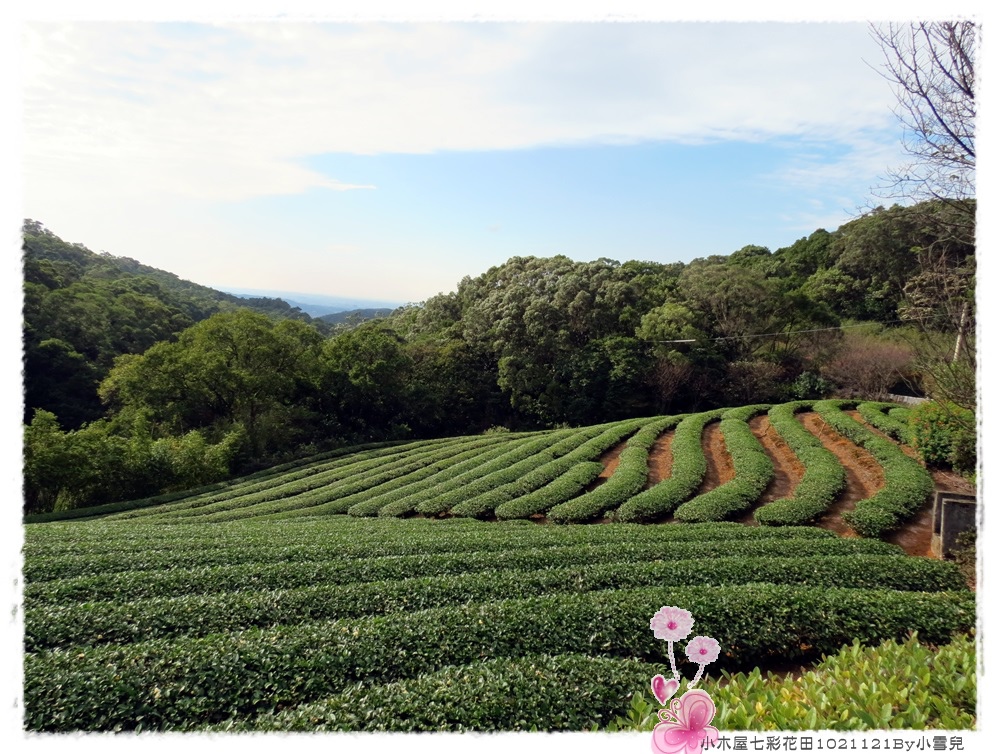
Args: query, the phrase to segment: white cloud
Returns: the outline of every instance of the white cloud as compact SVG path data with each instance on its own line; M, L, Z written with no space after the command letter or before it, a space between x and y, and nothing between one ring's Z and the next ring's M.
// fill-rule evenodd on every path
M847 139L887 123L888 88L859 59L871 49L862 25L640 24L513 25L461 24L332 26L323 24L264 23L221 26L110 24L30 24L25 33L25 165L28 198L51 194L57 183L113 193L124 185L132 192L233 201L261 195L296 194L315 187L345 190L372 186L333 181L304 166L305 156L334 152L367 153L519 148L550 144L650 140L759 139L788 134Z

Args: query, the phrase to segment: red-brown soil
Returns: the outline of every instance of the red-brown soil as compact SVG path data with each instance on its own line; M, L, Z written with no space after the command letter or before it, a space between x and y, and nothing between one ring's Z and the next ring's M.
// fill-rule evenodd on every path
M705 456L707 464L706 472L701 484L694 496L703 494L731 480L735 475L731 457L725 446L724 440L719 422L711 422L702 432L702 450Z
M670 477L673 462L672 455L672 441L675 433L671 430L661 435L655 442L650 450L648 462L648 470L646 488L647 489Z
M591 491L605 482L613 474L620 462L620 456L627 444L628 440L626 439L606 451L599 457L598 461L603 464L604 468L598 477L589 485L585 489L585 491Z
M949 471L932 469L931 474L935 484L935 489L963 494L976 495L976 488L969 481L958 474Z
M894 438L867 422L861 414L855 410L843 411L848 416L860 423L870 431L878 436L898 444L904 453L913 458L919 460L919 454L911 446L900 443Z
M846 488L816 525L845 537L858 536L842 520L842 513L853 509L857 501L871 497L885 485L881 467L872 455L832 429L814 411L797 414L797 419L835 455L844 467L847 480ZM756 506L792 495L804 473L804 468L764 415L749 421L752 432L761 442L775 468L775 476ZM695 495L702 494L731 480L735 475L731 457L725 446L719 422L712 422L702 432L702 450L706 455L707 473ZM886 538L897 545L910 555L931 556L932 501L928 501L911 521ZM670 477L672 465L672 441L675 433L671 430L661 435L650 449L646 489ZM950 471L930 469L936 489L975 495L975 487L961 476ZM604 468L599 477L588 487L588 491L604 483L617 469L621 453L628 444L627 439L604 452L599 459ZM895 442L892 438L866 422L857 411L846 411L848 415L879 435ZM740 522L750 525L756 525L751 510ZM917 453L908 446L897 443L905 453L916 459ZM548 523L541 513L531 518L538 523ZM612 518L602 518L596 523L608 523ZM660 523L674 520L672 516L666 516Z
M857 501L870 497L885 485L881 467L875 458L869 453L835 431L815 412L807 412L796 416L806 428L820 439L824 446L838 458L846 472L847 484L845 489L827 512L817 522L818 526L833 531L839 535L848 537L857 536L841 518L843 513L853 509Z
M930 498L907 523L886 537L887 541L899 545L907 554L928 557L934 557L931 547L933 528L933 498ZM964 494L975 494L975 489L969 482L959 475L949 471L930 469L935 485L935 490L948 491ZM847 415L861 423L874 433L891 441L895 440L869 423L856 411L846 411ZM904 453L913 458L921 460L916 450L908 445L897 443Z
M754 507L739 521L749 525L758 525L752 514L759 506L790 496L804 475L804 467L789 447L774 428L766 414L750 419L749 426L755 437L760 441L774 468L774 477Z

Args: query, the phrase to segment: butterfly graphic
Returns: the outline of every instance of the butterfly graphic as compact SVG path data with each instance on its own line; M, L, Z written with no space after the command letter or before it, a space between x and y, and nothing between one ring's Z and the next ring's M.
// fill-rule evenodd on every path
M671 700L669 709L665 708L659 712L660 721L654 728L652 742L652 751L656 754L696 754L719 740L719 730L710 725L716 713L715 704L706 692L699 689L688 690L680 699ZM660 692L664 693L668 699L677 689L678 685L676 681L665 681L658 686L655 678L653 684L654 693L662 704L666 699L660 699Z

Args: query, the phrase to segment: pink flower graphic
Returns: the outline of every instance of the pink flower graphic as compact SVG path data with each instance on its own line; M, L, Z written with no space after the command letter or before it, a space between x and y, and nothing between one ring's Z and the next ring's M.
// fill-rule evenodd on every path
M672 701L669 710L661 710L660 714L661 722L654 727L652 742L652 751L656 754L697 754L704 748L717 742L719 737L718 729L710 725L716 711L715 705L708 694L701 690L692 690L687 692L681 698Z
M650 622L650 626L654 633L655 638L672 642L682 640L688 636L693 626L694 621L692 615L689 611L674 606L664 606L654 615Z
M703 636L697 636L688 643L685 651L689 660L700 665L707 665L717 660L720 652L720 645L714 638Z

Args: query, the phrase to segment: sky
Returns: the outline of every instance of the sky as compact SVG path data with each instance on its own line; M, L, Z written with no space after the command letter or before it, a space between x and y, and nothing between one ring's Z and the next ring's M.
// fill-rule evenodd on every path
M886 170L902 161L892 90L877 72L882 56L863 23L591 22L577 23L362 23L244 22L27 22L23 30L23 212L66 240L140 261L203 284L410 302L422 301L515 256L563 254L580 261L602 257L670 262L735 251L748 243L780 248L821 227L832 230L878 199L872 192Z
M874 69L880 57L860 23L868 19L930 18L955 13L995 19L981 0L887 2L848 0L829 5L780 2L671 4L626 0L551 5L543 0L422 0L405 5L393 0L283 1L174 0L170 4L33 0L0 10L0 183L6 255L1 255L3 378L9 396L20 394L19 220L31 216L68 241L134 258L202 284L419 302L516 255L565 254L575 259L632 258L668 262L735 250L751 242L777 249L820 227L833 229L871 202L881 174L900 159L891 91ZM991 25L984 24L983 92L979 101L980 385L993 385L997 374L992 288L996 270L995 154L988 136L998 132ZM0 660L9 700L20 695L21 623L20 604L20 403L13 399L0 403L5 454L0 473L7 502L2 553L12 619L0 622ZM133 751L132 737L23 737L19 708L0 703L0 736L27 750ZM407 751L552 751L545 736L417 737L405 738ZM608 738L585 735L571 740L574 752L648 751L648 736ZM980 398L983 459L991 458L998 416L991 390ZM401 739L340 738L336 751L397 750ZM986 751L997 717L983 713L977 734L964 734L966 752ZM983 520L980 551L985 574L992 575L995 528ZM993 649L992 672L980 677L981 710L997 706ZM278 738L240 737L239 751L271 751ZM145 749L173 751L176 737L144 737ZM313 736L294 745L330 752L329 739ZM294 20L330 18L335 6L339 25L298 24ZM740 24L650 23L666 19ZM994 628L982 610L983 637Z

